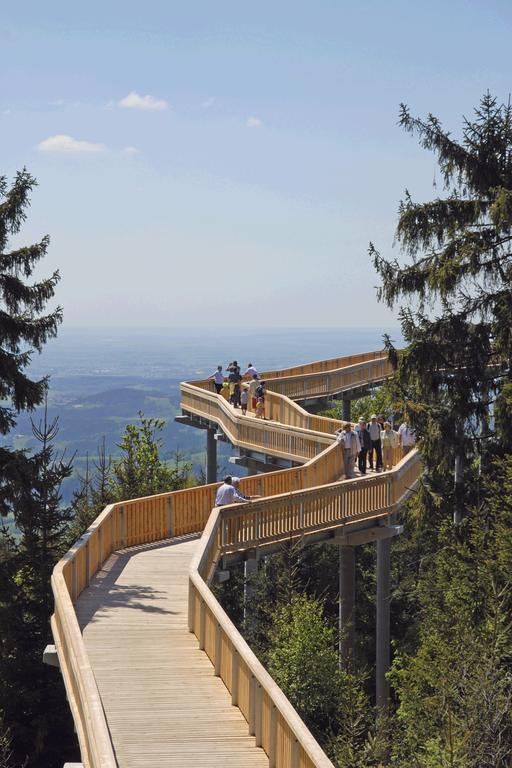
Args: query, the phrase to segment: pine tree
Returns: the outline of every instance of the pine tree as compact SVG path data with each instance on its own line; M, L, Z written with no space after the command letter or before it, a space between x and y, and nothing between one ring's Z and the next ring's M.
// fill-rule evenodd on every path
M418 135L421 145L436 153L445 187L446 196L424 203L415 203L408 191L400 207L396 238L409 261L404 264L384 259L370 244L370 252L382 281L378 296L391 307L401 300L407 304L399 311L406 349L399 354L388 338L387 343L391 358L397 368L397 392L402 407L407 410L422 441L422 450L429 468L438 473L439 489L444 497L453 500L455 521L460 522L468 499L465 490L465 477L470 472L473 459L482 455L493 436L489 431L489 407L494 398L510 393L512 343L512 106L499 104L487 93L477 109L473 120L464 120L461 141L455 141L432 114L425 121L412 117L407 107L401 106L400 122L407 132ZM451 476L455 485L452 493L445 479Z
M40 242L32 245L10 249L10 238L18 234L26 217L26 210L29 204L29 194L36 184L35 179L24 169L17 174L10 189L6 177L0 176L0 434L5 435L16 424L16 414L23 410L31 410L43 401L46 383L45 379L34 381L25 372L34 350L40 352L48 339L56 335L57 329L62 319L62 311L60 307L47 314L43 314L46 304L53 296L60 274L56 271L49 278L31 283L27 282L32 275L37 264L46 253L50 240L46 235ZM0 452L0 511L5 517L10 509L9 489L23 459L23 454L1 447Z
M49 619L53 608L51 588L51 573L55 563L63 552L70 512L62 503L60 488L63 480L71 474L71 463L56 455L53 443L58 433L58 420L48 421L46 406L43 419L32 426L34 436L40 444L40 450L26 457L16 482L10 490L14 504L14 515L19 541L3 535L3 551L9 555L4 564L0 589L0 634L2 646L0 661L0 707L11 730L13 750L16 760L27 758L27 766L60 764L67 749L73 751L74 743L60 677L57 672L42 663L42 652L51 639Z
M139 412L140 424L128 424L118 446L121 450L121 457L113 462L110 490L114 500L118 501L146 496L176 490L185 487L188 480L188 474L191 468L190 464L183 462L178 452L172 467L161 458L162 439L157 436L166 424L163 420L145 417L144 412Z
M52 605L50 586L51 569L60 554L63 532L67 524L66 513L60 507L60 480L70 472L64 463L54 462L51 427L33 427L42 440L41 450L33 455L12 449L5 443L0 449L0 516L13 515L20 539L16 539L4 528L0 533L0 712L13 744L4 751L13 750L12 759L19 763L29 754L30 765L58 765L64 759L66 746L73 738L60 679L56 673L42 664L42 652L49 639L49 621ZM18 173L10 188L5 177L0 177L0 434L5 436L15 424L17 414L22 410L32 410L43 401L47 387L46 379L32 380L26 370L34 351L40 352L48 339L55 336L62 317L61 308L45 314L46 305L53 296L60 275L56 271L49 278L30 282L35 269L48 249L48 237L33 245L11 248L11 238L19 233L26 216L30 193L37 182L25 169Z

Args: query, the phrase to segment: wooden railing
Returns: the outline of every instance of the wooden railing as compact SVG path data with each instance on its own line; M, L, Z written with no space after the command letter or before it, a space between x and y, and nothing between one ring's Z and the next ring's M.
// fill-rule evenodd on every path
M241 479L242 492L267 498L233 509L213 510L217 483L109 505L55 567L52 578L55 607L52 629L85 768L115 768L117 764L99 694L73 605L114 550L205 530L202 547L190 579L191 625L245 717L257 740L269 754L270 764L285 768L300 766L326 768L331 765L282 692L259 663L213 597L202 577L210 574L222 553L249 546L263 546L274 537L307 534L317 525L334 526L366 516L378 517L404 496L417 478L419 463L414 452L392 472L340 484L344 472L343 453L332 435L339 422L310 415L278 393L268 394L273 416L285 422L259 422L233 414L233 410L220 398L208 391L209 383L181 385L187 409L216 420L234 444L250 444L261 450L266 444L276 453L304 461L303 466Z
M277 370L262 372L260 375L262 379L286 378L296 376L302 376L317 373L323 373L350 366L359 363L368 362L379 359L385 358L387 354L384 350L380 350L333 358Z
M285 395L290 398L302 400L323 397L355 388L374 382L380 382L392 375L393 370L391 365L386 357L381 357L369 361L356 363L347 367L320 373L315 372L299 375L265 379L268 390Z
M298 427L290 428L285 424L281 424L276 421L271 422L242 416L240 410L234 410L225 400L214 393L184 382L181 386L181 403L183 410L207 418L220 426L233 445L251 449L295 461L304 461L312 458L333 442L335 436Z
M359 479L282 495L260 501L214 509L203 534L199 548L191 564L189 592L189 627L212 662L216 675L220 676L232 697L232 703L240 708L249 725L249 731L268 755L270 767L285 766L332 767L331 763L276 684L258 660L212 594L208 585L222 556L234 551L258 548L273 542L311 535L320 531L353 523L365 518L378 518L390 514L410 492L420 477L422 469L418 451L413 451L404 458L394 470L368 479Z

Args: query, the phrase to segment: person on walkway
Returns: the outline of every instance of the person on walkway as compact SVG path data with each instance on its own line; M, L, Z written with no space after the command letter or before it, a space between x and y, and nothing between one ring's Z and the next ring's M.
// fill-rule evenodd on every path
M375 470L379 472L382 468L382 458L381 435L381 427L377 419L377 414L372 414L370 423L368 425L367 429L369 433L371 442L371 447L369 453L369 466L372 471L374 468L374 451L375 453Z
M247 388L243 388L240 395L240 401L242 413L242 415L246 415L249 395L248 389Z
M256 418L265 420L265 409L264 400L262 397L258 397L257 399L255 412Z
M256 411L257 396L256 392L260 384L257 375L253 375L253 376L249 384L249 394L252 411Z
M219 365L214 373L207 378L214 380L214 384L217 394L220 394L224 383L224 376L222 372L222 367L223 366Z
M389 421L384 421L384 428L381 432L383 467L385 471L393 468L393 458L394 450L398 443L398 437L396 432L392 429Z
M226 366L226 370L229 372L232 372L237 368L239 367L237 361L235 360L231 362Z
M358 435L352 428L351 424L347 422L342 426L344 427L336 432L336 439L343 446L345 474L346 478L349 479L354 477L354 468L355 462L360 450L360 445Z
M244 378L247 377L251 379L255 376L258 378L258 372L251 362L249 362L246 370L243 375Z
M222 485L217 490L215 502L215 506L223 506L228 504L244 502L246 498L240 498L240 495L237 496L236 488L233 484L233 477L228 475L224 477Z
M357 426L355 427L359 440L360 446L360 450L358 454L358 467L361 474L366 474L367 464L367 456L372 447L372 443L369 432L368 433L366 420L362 417L360 417Z
M264 381L260 381L256 389L256 398L260 398L264 401L265 400L266 392L266 382Z
M244 502L249 501L255 499L262 498L258 495L247 495L242 493L239 487L240 478L236 477L232 477L232 483L235 490L235 502Z
M240 404L240 397L241 391L240 384L241 380L240 369L241 368L238 367L231 369L228 378L230 385L230 401L234 408L238 408Z
M398 436L399 444L402 450L402 457L406 455L414 447L415 443L415 432L410 427L407 419L404 419L398 430Z

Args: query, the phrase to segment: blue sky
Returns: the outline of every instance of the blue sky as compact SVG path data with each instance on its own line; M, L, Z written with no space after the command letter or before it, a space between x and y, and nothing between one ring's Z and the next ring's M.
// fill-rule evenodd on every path
M487 89L505 101L510 91L510 43L512 8L509 2L332 2L159 2L55 2L10 4L0 23L0 173L10 176L25 164L40 182L21 239L25 243L49 232L52 244L42 272L58 267L62 275L57 298L64 307L66 325L179 326L389 326L396 324L391 313L375 301L376 278L366 253L369 240L391 255L398 203L406 186L417 200L434 195L435 160L397 126L399 102L406 102L418 116L433 112L457 135L462 121Z

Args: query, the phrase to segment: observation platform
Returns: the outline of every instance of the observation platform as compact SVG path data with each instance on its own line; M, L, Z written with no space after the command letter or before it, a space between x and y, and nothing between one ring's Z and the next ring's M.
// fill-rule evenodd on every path
M241 479L242 492L263 497L246 503L213 509L217 483L109 505L56 566L51 580L56 604L51 626L85 767L104 768L147 766L249 766L268 766L279 768L333 768L330 762L282 692L250 650L209 589L215 574L241 559L252 564L286 539L328 540L345 552L344 569L349 574L355 544L376 540L384 582L395 513L417 483L423 469L417 450L400 459L391 471L344 481L343 454L333 435L340 422L309 414L291 399L306 400L379 382L391 374L383 352L324 361L286 371L265 373L269 422L242 416L211 390L209 382L182 383L182 408L191 418L204 419L210 429L221 430L234 445L291 461L297 465ZM377 614L377 628L386 649L385 629L389 624L389 603L384 590ZM385 686L385 653L376 680Z

